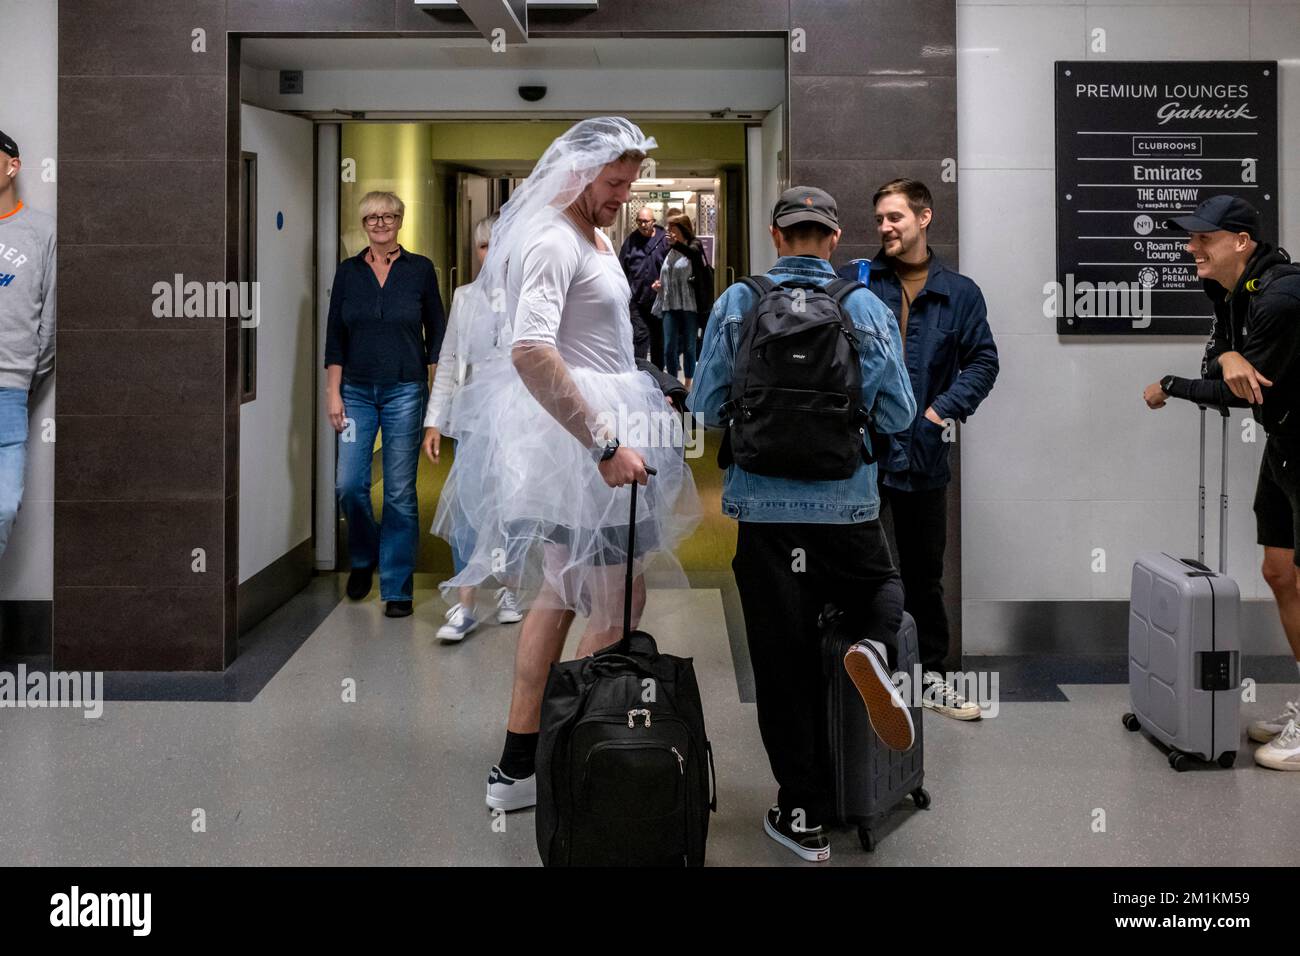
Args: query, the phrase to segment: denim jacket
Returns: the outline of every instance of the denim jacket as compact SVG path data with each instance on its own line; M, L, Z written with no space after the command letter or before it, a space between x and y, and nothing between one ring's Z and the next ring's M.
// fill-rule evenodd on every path
M879 517L876 465L863 462L851 477L841 480L799 480L752 474L734 464L726 469L722 499L722 513L742 521L798 523L859 523ZM917 410L903 361L899 328L886 306L866 289L854 292L844 300L845 309L861 334L862 406L870 411L876 431L893 434L908 429ZM755 304L755 294L744 284L732 284L716 302L709 316L688 407L710 427L725 426L719 410L729 399L736 352L745 315ZM776 282L789 279L812 280L824 285L837 277L828 261L810 256L781 257L767 275Z
M950 441L945 441L945 426L936 425L924 416L925 409L932 406L939 418L965 421L991 391L999 370L998 352L988 323L985 302L978 286L971 279L946 267L937 256L932 256L928 279L909 307L907 342L904 361L919 412L910 430L889 439L890 447L876 455L882 466L882 483L889 488L904 491L925 491L945 487L950 481ZM862 281L897 316L901 310L902 288L898 278L882 253L871 260L856 260L839 269L839 276Z

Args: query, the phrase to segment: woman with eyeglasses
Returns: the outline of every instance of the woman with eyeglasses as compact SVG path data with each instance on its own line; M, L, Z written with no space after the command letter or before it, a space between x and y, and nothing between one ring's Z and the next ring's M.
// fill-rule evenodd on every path
M443 433L455 429L457 403L464 385L473 371L467 358L473 351L469 342L476 334L482 336L485 330L472 330L466 327L468 289L468 285L454 292L445 336L425 416L423 452L435 464L439 462ZM474 549L477 536L462 508L441 507L431 531L447 540L451 548L455 574L461 573ZM459 642L478 627L477 587L463 586L458 589L458 602L450 607L436 637L445 642ZM496 622L502 624L516 623L523 619L504 570L497 575L503 586L496 591ZM474 233L475 253L480 266L486 257L493 225L500 216L495 214L475 224ZM454 500L450 487L444 487L444 498ZM475 476L475 482L481 482L485 476Z
M406 617L412 613L414 568L418 552L418 502L416 484L423 413L446 322L433 264L428 258L403 250L398 241L405 205L394 192L368 192L359 203L359 216L368 240L367 248L338 264L330 300L325 351L328 418L338 434L337 497L347 523L350 566L346 595L355 601L369 595L377 567L387 617ZM380 523L375 522L370 496L373 449L377 434L382 433L383 510Z

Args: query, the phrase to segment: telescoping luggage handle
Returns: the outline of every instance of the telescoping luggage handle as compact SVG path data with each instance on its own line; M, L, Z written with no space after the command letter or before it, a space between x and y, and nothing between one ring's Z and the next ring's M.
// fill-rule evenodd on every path
M1227 510L1228 504L1227 486L1228 410L1226 406L1215 406L1222 419L1221 438L1220 515L1219 555L1218 570L1220 574L1226 573ZM1209 571L1205 564L1206 448L1206 420L1207 405L1198 405L1200 415L1199 430L1199 476L1198 499L1198 555L1197 562L1204 571Z
M633 569L635 550L635 531L638 483L633 479L631 486L628 544L628 552L625 581L625 590L623 616L623 633L616 651L627 651L630 642L633 577ZM646 464L645 468L646 474L652 476L658 473L655 469Z

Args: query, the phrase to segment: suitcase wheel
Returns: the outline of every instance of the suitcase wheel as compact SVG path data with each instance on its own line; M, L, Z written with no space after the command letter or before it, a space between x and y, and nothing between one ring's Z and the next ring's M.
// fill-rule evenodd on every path
M871 828L865 824L859 824L858 829L858 834L860 842L864 850L868 852L873 852L876 845L876 840L875 835Z
M1228 751L1221 754L1218 758L1217 763L1222 768L1231 768L1235 763L1236 755L1236 751Z
M915 806L921 810L926 810L930 808L931 802L930 794L923 787L919 787L911 793L911 795Z
M1135 732L1140 730L1140 722L1136 715L1132 713L1125 713L1122 718L1124 727L1131 732Z
M1190 768L1190 757L1186 754L1179 751L1171 751L1168 758L1171 767L1178 772L1184 772Z

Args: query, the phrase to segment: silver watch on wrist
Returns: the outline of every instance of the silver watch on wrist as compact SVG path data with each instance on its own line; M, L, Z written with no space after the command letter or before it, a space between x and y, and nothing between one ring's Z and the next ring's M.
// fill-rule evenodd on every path
M611 438L603 441L599 440L588 450L594 462L598 464L608 460L613 457L620 444L617 438Z

